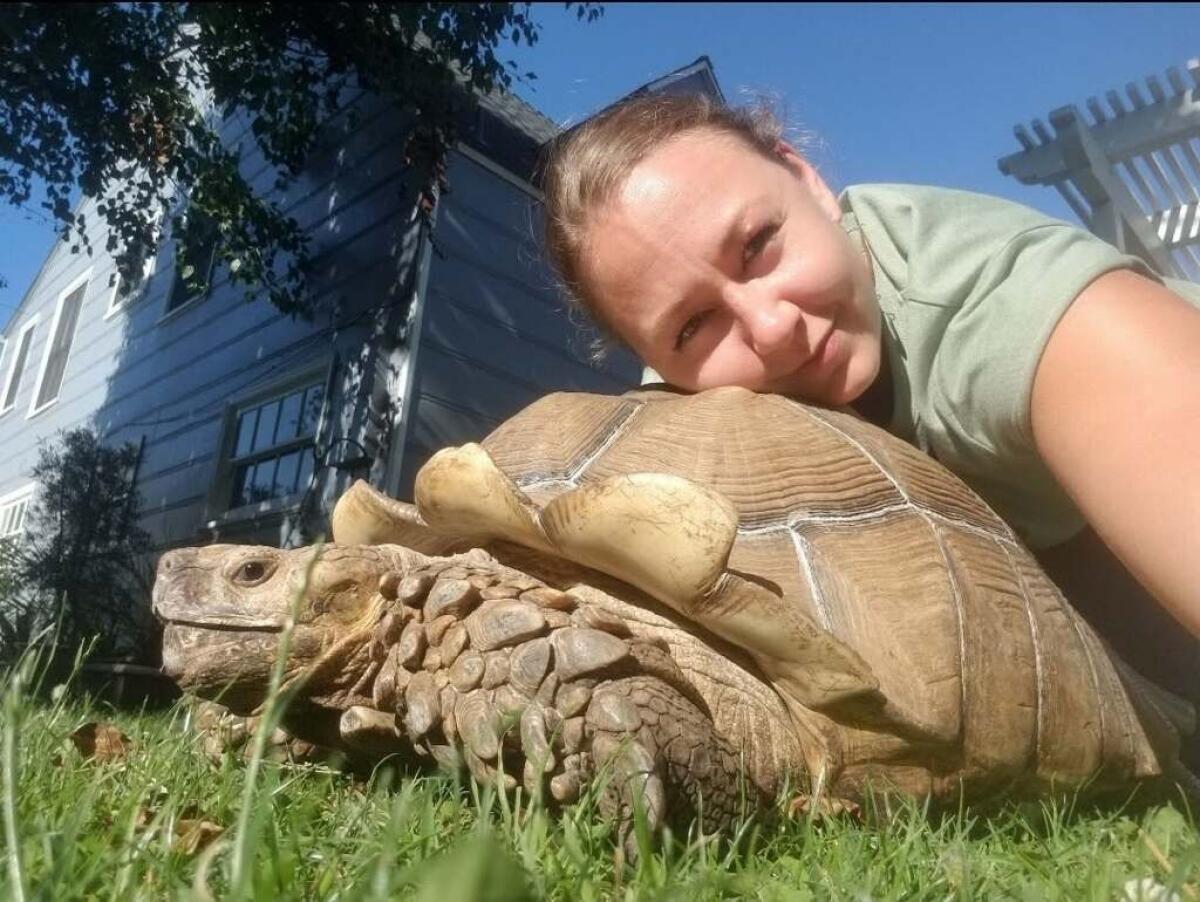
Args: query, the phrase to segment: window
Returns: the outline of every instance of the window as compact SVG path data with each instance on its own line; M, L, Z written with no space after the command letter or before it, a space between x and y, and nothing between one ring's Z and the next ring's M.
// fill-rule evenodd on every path
M88 282L86 274L60 297L49 342L43 360L41 373L30 415L37 413L57 400L65 374L66 367Z
M315 441L324 399L324 380L313 379L306 383L276 394L268 400L237 408L235 413L230 468L232 476L227 508L235 508L301 493L306 490L313 474Z
M33 498L34 486L31 485L9 494L0 499L0 542L10 542L19 541L23 536L29 508Z
M105 316L107 318L124 307L137 297L155 271L156 256L150 253L150 244L142 242L138 244L134 270L137 275L136 283L131 284L121 278L120 274L114 270L114 279L113 290ZM150 228L156 242L160 235L162 216L161 212L152 217Z
M198 217L197 228L200 240L192 255L185 259L177 255L175 278L167 300L166 313L173 312L189 302L206 296L209 290L219 234L215 221L201 213L188 213ZM198 292L189 289L184 272L190 274L201 283Z
M33 329L36 324L36 317L26 324L16 340L12 344L14 355L9 366L2 398L0 402L0 413L7 411L13 407L18 393L24 371L27 364L33 335Z

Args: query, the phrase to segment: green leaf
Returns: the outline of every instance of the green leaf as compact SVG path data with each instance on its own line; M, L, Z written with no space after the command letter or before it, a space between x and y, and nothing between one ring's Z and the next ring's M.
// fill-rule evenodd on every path
M1146 833L1162 852L1168 856L1185 841L1189 840L1195 845L1196 837L1183 814L1171 807L1163 807L1155 810L1144 826Z

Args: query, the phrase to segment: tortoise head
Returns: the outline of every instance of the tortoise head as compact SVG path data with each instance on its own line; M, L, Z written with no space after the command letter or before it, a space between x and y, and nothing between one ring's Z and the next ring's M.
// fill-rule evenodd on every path
M170 551L160 559L153 596L154 613L165 625L163 644L164 671L186 691L219 701L239 713L249 713L263 701L282 633L294 600L297 610L284 680L293 680L334 655L350 656L354 636L365 635L379 613L379 578L398 563L382 548L328 545L319 551L312 547L287 550L256 546L216 545Z

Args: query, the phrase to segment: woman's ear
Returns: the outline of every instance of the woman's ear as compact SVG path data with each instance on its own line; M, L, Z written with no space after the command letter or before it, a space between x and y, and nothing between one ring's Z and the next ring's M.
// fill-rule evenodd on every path
M835 195L813 165L809 162L786 141L778 140L776 146L776 152L781 162L797 176L823 211L834 222L841 222L842 211Z

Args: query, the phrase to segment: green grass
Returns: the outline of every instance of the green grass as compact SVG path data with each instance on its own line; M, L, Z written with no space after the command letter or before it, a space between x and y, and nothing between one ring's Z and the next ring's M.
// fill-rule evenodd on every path
M986 819L967 815L930 819L916 806L904 807L884 826L794 821L748 827L734 845L669 836L632 866L620 860L610 826L603 823L590 800L557 815L446 775L423 776L380 769L368 780L316 765L247 764L231 755L218 767L202 755L183 706L165 714L128 714L58 691L45 701L34 701L26 687L37 678L31 661L21 675L10 673L4 681L4 865L0 899L415 899L454 902L476 899L815 899L1118 899L1127 881L1150 877L1189 898L1200 875L1200 846L1193 821L1182 807L1158 807L1137 813L1072 811L1068 805L1025 806ZM124 760L102 763L85 760L68 739L75 727L96 720L115 723L132 741ZM210 821L226 829L217 842L196 853L180 849L172 838L181 819Z

